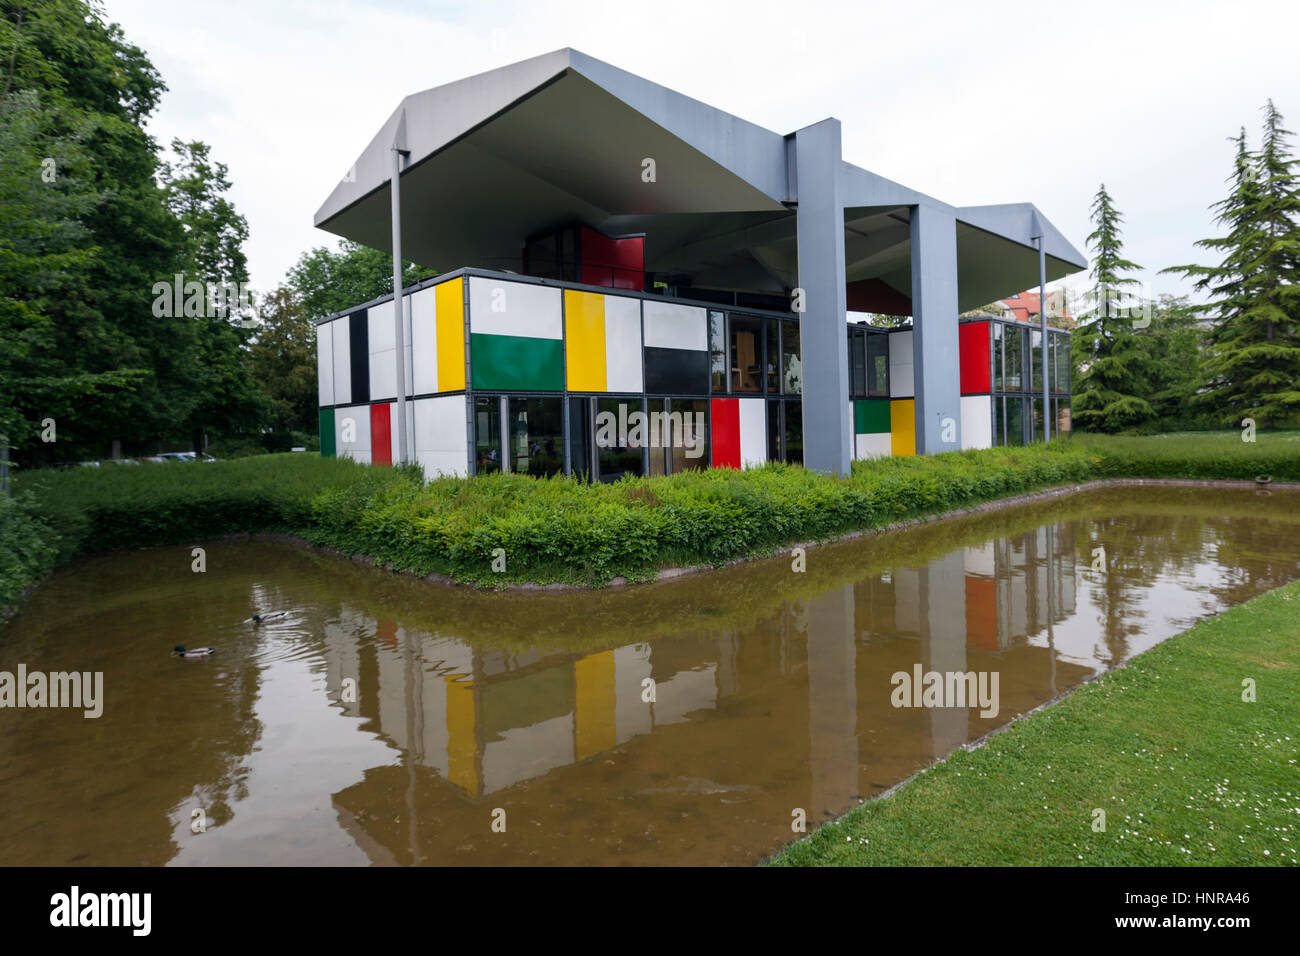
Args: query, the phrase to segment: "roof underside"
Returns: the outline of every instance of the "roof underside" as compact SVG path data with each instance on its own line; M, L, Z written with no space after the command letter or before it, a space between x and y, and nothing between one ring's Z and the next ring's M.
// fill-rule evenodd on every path
M689 276L696 287L782 292L797 284L796 193L786 178L787 138L567 49L407 97L315 216L319 227L374 248L390 250L391 146L397 141L410 152L402 177L403 255L442 272L464 266L518 270L524 238L579 221L610 235L645 233L646 270ZM1086 261L1030 204L955 209L844 162L840 187L845 206L846 280L879 280L905 296L911 296L910 206L924 202L952 210L957 216L959 308L974 308L1037 283L1039 270L1032 236L1044 233L1049 281L1086 267ZM643 160L654 159L655 182L643 181Z

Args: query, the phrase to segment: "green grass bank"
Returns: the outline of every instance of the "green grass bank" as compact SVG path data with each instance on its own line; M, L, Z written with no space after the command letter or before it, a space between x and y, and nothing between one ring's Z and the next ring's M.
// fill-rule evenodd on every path
M1252 479L1266 473L1278 481L1300 481L1300 443L1293 433L1261 434L1254 444L1231 434L1126 439L1081 437L1052 444L855 462L850 476L836 480L780 463L744 472L723 469L592 486L569 479L538 480L516 474L422 482L413 470L374 468L308 454L270 455L218 463L40 471L18 475L13 513L23 519L5 522L1 547L25 555L20 561L1 565L0 606L10 605L20 591L56 564L85 553L187 542L241 532L284 532L352 555L367 555L390 569L486 586L525 582L601 585L618 576L645 581L663 567L707 565L762 555L792 542L822 539L1056 486L1109 477ZM494 550L505 552L506 572L493 571Z
M1045 709L1026 716L973 751L960 750L885 797L857 808L841 820L827 824L770 860L775 865L1097 866L1298 865L1300 844L1300 582L1294 582L1198 624ZM1243 701L1243 680L1254 679L1256 702ZM1105 832L1093 830L1097 809L1105 810Z

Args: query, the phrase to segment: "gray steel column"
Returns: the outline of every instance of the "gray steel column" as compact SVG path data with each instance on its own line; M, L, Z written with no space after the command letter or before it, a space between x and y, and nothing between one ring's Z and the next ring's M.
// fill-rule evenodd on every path
M841 159L841 128L838 120L828 119L795 132L795 158L798 189L797 222L798 285L803 291L804 310L799 321L801 350L804 465L811 469L837 476L850 473L851 422L849 412L845 260L843 210L839 186Z
M916 453L926 454L960 449L961 418L960 409L960 371L958 347L958 289L955 215L950 211L926 205L911 207L910 249L912 282L914 382ZM946 419L951 419L952 442L943 441Z
M399 141L395 141L391 153L392 158L391 177L391 217L392 235L395 343L397 428L399 435L397 464L406 464L409 460L408 447L405 360L404 305L402 290L401 220L400 175L405 152Z
M1042 370L1043 430L1043 441L1049 441L1051 436L1051 401L1049 387L1049 345L1047 315L1045 250L1044 239L1040 223L1036 242L1038 250L1040 289L1040 323L1042 342Z

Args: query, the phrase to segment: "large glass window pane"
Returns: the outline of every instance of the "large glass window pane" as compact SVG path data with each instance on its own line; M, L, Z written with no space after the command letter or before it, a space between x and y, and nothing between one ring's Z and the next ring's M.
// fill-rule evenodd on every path
M993 405L993 446L1001 446L1005 444L1005 404L1003 398L995 395L992 399Z
M632 417L633 413L643 413L641 399L597 399L597 413L595 423L599 481L605 482L615 481L626 475L639 476L643 474L643 448L648 438L648 431L643 414Z
M889 393L889 340L887 334L871 334L866 336L866 342L869 380L868 385L868 395L875 397L887 397Z
M1032 426L1031 441L1036 442L1044 441L1043 419L1044 405L1043 407L1044 399L1041 397L1034 397L1030 400L1032 403Z
M1038 330L1030 330L1030 343L1031 363L1026 379L1031 383L1030 390L1037 392L1043 391L1042 371L1043 355L1042 331Z
M803 464L802 423L801 402L785 402L785 460L790 463Z
M762 390L762 320L731 314L729 323L731 375L731 392L758 392Z
M501 468L500 429L500 399L494 396L490 397L479 396L475 398L475 443L476 473L480 475L499 472Z
M727 360L725 326L725 315L721 312L710 311L709 316L710 376L712 392L717 393L725 393L727 388Z
M1018 397L1010 397L1005 398L1006 410L1006 443L1010 446L1018 446L1026 444L1025 436L1024 407L1025 399Z
M591 399L583 397L570 398L569 429L570 473L591 480L591 463L589 459L589 451L592 441L590 406Z
M1068 436L1072 429L1070 398L1058 398L1053 400L1056 413L1055 419L1057 434L1062 437Z
M801 394L802 372L800 350L800 338L798 326L792 323L783 328L782 341L782 390L784 394Z
M1010 326L1005 326L1005 379L1004 390L1009 391L1018 391L1022 389L1022 375L1024 360L1024 329ZM1020 444L1020 442L1012 442L1009 436L1008 443Z
M778 400L768 400L767 405L767 461L772 462L782 461L781 440L782 433L781 412L782 402Z
M1069 394L1071 366L1070 353L1070 339L1068 335L1062 334L1054 334L1053 338L1055 349L1055 377L1052 385L1053 391L1062 394Z
M1003 327L1001 323L994 321L990 322L992 338L991 345L991 353L993 364L993 387L996 392L1004 389Z
M672 472L677 473L688 470L704 470L710 461L708 435L708 403L704 400L671 400L668 418Z
M654 477L668 474L667 461L671 439L671 435L665 424L666 418L667 399L655 398L647 400L647 424L646 439L648 447L648 475Z
M510 429L509 449L511 457L510 467L513 472L539 477L560 474L563 470L563 440L562 399L556 398L510 398L508 410Z
M866 396L866 373L865 334L859 330L850 330L850 364L852 379L852 395L856 398L862 398Z
M766 333L766 349L764 361L766 368L766 392L776 394L780 392L779 364L781 331L783 323L773 319L764 320Z

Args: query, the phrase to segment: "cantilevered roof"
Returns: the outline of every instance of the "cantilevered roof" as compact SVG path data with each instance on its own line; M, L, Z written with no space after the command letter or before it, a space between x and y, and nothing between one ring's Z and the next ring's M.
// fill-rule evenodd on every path
M790 173L794 136L775 133L571 49L564 49L408 96L400 103L314 217L318 227L375 248L391 251L389 183L394 142L410 152L402 177L403 255L442 272L464 266L518 270L523 238L579 221L610 235L645 233L646 269L689 276L699 287L781 292L797 284L796 176ZM1044 235L1049 281L1086 267L1086 259L1030 204L955 208L846 162L841 165L840 191L845 207L846 278L850 282L882 282L904 297L911 295L910 207L924 203L952 211L958 221L959 308L970 309L1037 283L1036 235ZM655 182L643 181L643 160L654 159Z

